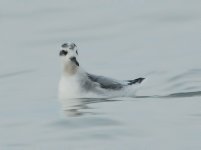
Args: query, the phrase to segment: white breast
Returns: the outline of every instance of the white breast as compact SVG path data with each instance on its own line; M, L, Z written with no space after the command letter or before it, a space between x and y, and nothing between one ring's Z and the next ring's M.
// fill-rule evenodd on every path
M79 94L81 89L80 88L79 84L78 79L76 76L68 77L62 76L59 83L59 99L64 100L62 99L72 98L76 98L80 96Z

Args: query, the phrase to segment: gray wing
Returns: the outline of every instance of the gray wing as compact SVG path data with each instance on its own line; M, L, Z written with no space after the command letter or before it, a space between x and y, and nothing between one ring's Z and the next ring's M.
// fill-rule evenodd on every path
M108 78L102 76L98 76L94 75L88 73L88 75L87 73L89 79L93 82L94 82L98 83L101 87L102 88L114 90L118 90L123 88L124 86L125 85L120 82L116 80Z

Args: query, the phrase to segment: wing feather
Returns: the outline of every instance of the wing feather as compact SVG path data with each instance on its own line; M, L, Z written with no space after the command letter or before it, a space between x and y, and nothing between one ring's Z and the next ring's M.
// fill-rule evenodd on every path
M106 77L93 75L88 73L88 75L87 73L88 77L91 81L99 83L99 84L102 88L114 90L118 90L123 88L124 86L125 85L120 82L116 80L109 78Z

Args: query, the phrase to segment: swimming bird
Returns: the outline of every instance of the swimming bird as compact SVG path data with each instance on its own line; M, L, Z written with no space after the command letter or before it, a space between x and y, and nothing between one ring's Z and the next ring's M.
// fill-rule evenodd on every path
M79 61L78 60L78 50L77 46L73 43L65 43L61 45L61 49L59 53L61 61L61 78L59 84L59 99L64 100L70 98L104 98L125 97L131 97L135 96L135 92L137 85L141 83L145 78L139 78L131 80L125 80L123 81L110 78L98 75L96 75L86 72L81 66Z

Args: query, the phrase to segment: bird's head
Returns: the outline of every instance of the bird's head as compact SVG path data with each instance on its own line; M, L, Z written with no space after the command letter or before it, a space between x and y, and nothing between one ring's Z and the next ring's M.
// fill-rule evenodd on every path
M79 67L79 63L77 59L78 55L78 51L77 46L73 43L65 43L61 45L61 49L59 53L61 60L61 62L64 67L64 70L65 68L67 72L71 73L78 69Z

